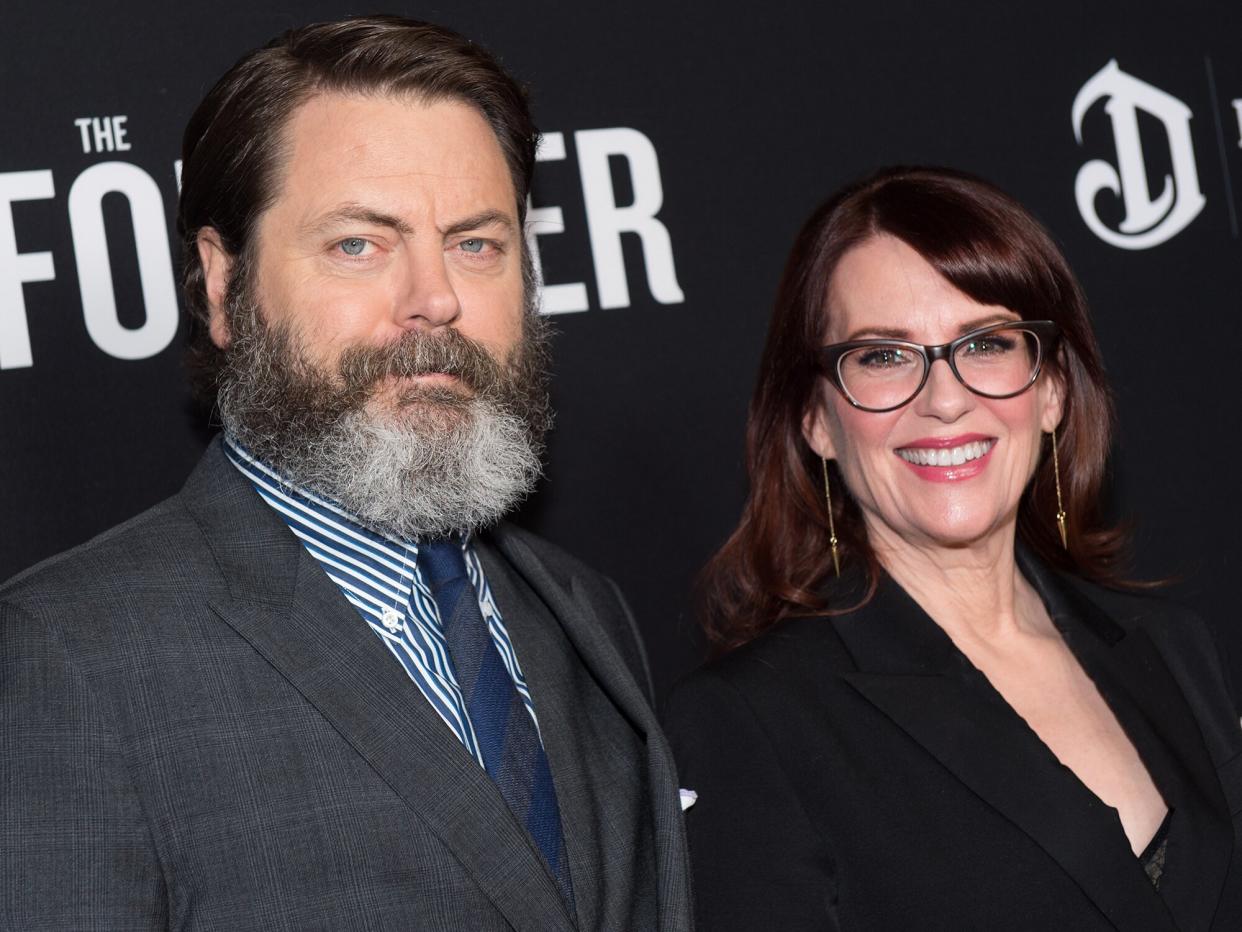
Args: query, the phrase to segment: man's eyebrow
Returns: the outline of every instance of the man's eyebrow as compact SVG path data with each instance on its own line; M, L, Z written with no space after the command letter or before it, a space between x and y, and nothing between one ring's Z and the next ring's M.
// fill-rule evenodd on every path
M412 235L413 229L399 217L358 204L349 203L342 205L321 217L313 226L314 231L323 231L345 222L359 222L376 226L388 227L404 235Z
M405 236L412 236L414 232L412 227L400 217L359 204L349 203L340 206L319 218L312 227L315 232L324 231L342 223L357 222L390 228ZM508 232L515 228L515 223L506 212L495 209L487 209L456 221L440 231L445 236L450 236L471 230L497 225L504 226Z
M498 225L503 226L507 232L512 232L516 226L510 215L501 210L487 209L454 222L441 230L442 235L451 236L472 230Z

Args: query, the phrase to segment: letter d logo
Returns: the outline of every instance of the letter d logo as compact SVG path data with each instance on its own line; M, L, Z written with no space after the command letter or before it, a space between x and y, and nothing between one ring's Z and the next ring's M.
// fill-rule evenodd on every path
M1081 166L1075 182L1076 203L1086 224L1099 238L1119 248L1134 250L1150 248L1164 242L1183 230L1201 211L1206 202L1200 190L1190 130L1191 111L1181 100L1120 70L1115 58L1085 83L1073 101L1072 117L1076 140L1082 145L1082 122L1086 113L1098 100L1106 100L1104 109L1111 121L1118 165L1095 159ZM1170 149L1172 176L1165 175L1159 196L1151 197L1138 127L1138 110L1156 117L1164 125ZM1096 212L1095 199L1105 188L1122 199L1125 215L1116 231L1103 223Z

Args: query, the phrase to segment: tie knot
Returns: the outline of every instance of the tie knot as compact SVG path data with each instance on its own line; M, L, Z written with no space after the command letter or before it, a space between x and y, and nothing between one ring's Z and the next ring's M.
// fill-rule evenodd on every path
M417 564L425 583L434 590L456 580L467 577L467 573L461 541L458 537L421 542L418 546Z

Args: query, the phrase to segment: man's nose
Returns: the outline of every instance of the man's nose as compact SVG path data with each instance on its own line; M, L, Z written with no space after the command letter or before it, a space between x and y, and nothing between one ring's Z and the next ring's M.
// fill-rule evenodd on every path
M462 308L441 248L427 248L412 250L406 271L407 280L403 295L397 305L398 324L408 329L430 329L450 325L460 317Z

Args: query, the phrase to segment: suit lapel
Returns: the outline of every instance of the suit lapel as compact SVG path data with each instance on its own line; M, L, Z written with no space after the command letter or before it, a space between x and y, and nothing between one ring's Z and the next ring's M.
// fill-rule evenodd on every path
M1195 932L1209 929L1231 859L1233 843L1230 815L1217 773L1188 701L1150 636L1140 627L1123 628L1083 593L1024 556L1023 571L1039 589L1052 618L1118 718L1171 809L1167 866L1160 892L1183 931Z
M574 890L579 927L588 929L596 927L598 885L588 881L596 872L592 848L598 840L593 811L598 802L584 767L585 754L573 713L576 708L573 675L565 669L569 651L559 633L559 622L503 558L491 548L481 544L477 547L487 579L499 606L535 704L541 736L553 775Z
M187 504L205 532L233 597L210 605L213 611L243 637L313 705L445 844L515 930L569 932L574 928L554 883L533 843L513 818L497 789L310 555L225 458L216 444L185 490Z
M656 721L655 714L628 664L600 627L597 605L602 597L587 590L588 583L571 574L560 573L537 556L516 534L502 526L490 535L492 546L483 540L478 550L508 626L515 626L515 645L532 691L560 801L574 877L592 877L601 870L633 871L634 853L614 843L607 835L610 824L631 825L637 812L654 823L654 849L659 889L658 919L659 929L685 929L690 908L686 846L672 753ZM575 676L565 669L557 673L556 664L567 660L565 648L551 632L564 632L580 675L588 677L645 742L644 800L622 800L619 786L609 787L606 774L588 775L586 765L588 751L586 734L595 727L578 715L576 696L565 689ZM582 928L593 928L594 891L578 904ZM507 613L506 597L531 610L536 625L525 624L523 616ZM555 702L541 701L541 696L555 696Z
M649 703L614 645L602 635L589 600L581 590L582 582L576 576L564 577L555 573L512 533L496 533L495 548L543 603L562 629L583 662L613 703L633 722L641 724L645 730L655 728L654 716ZM497 559L485 549L480 551L490 580L493 566L499 568Z
M1124 929L1173 930L1171 917L1133 855L1113 811L1092 794L1055 757L920 607L889 579L884 578L872 602L856 612L833 618L834 626L859 669L844 679L979 797L1037 843L1056 860L1111 922Z

